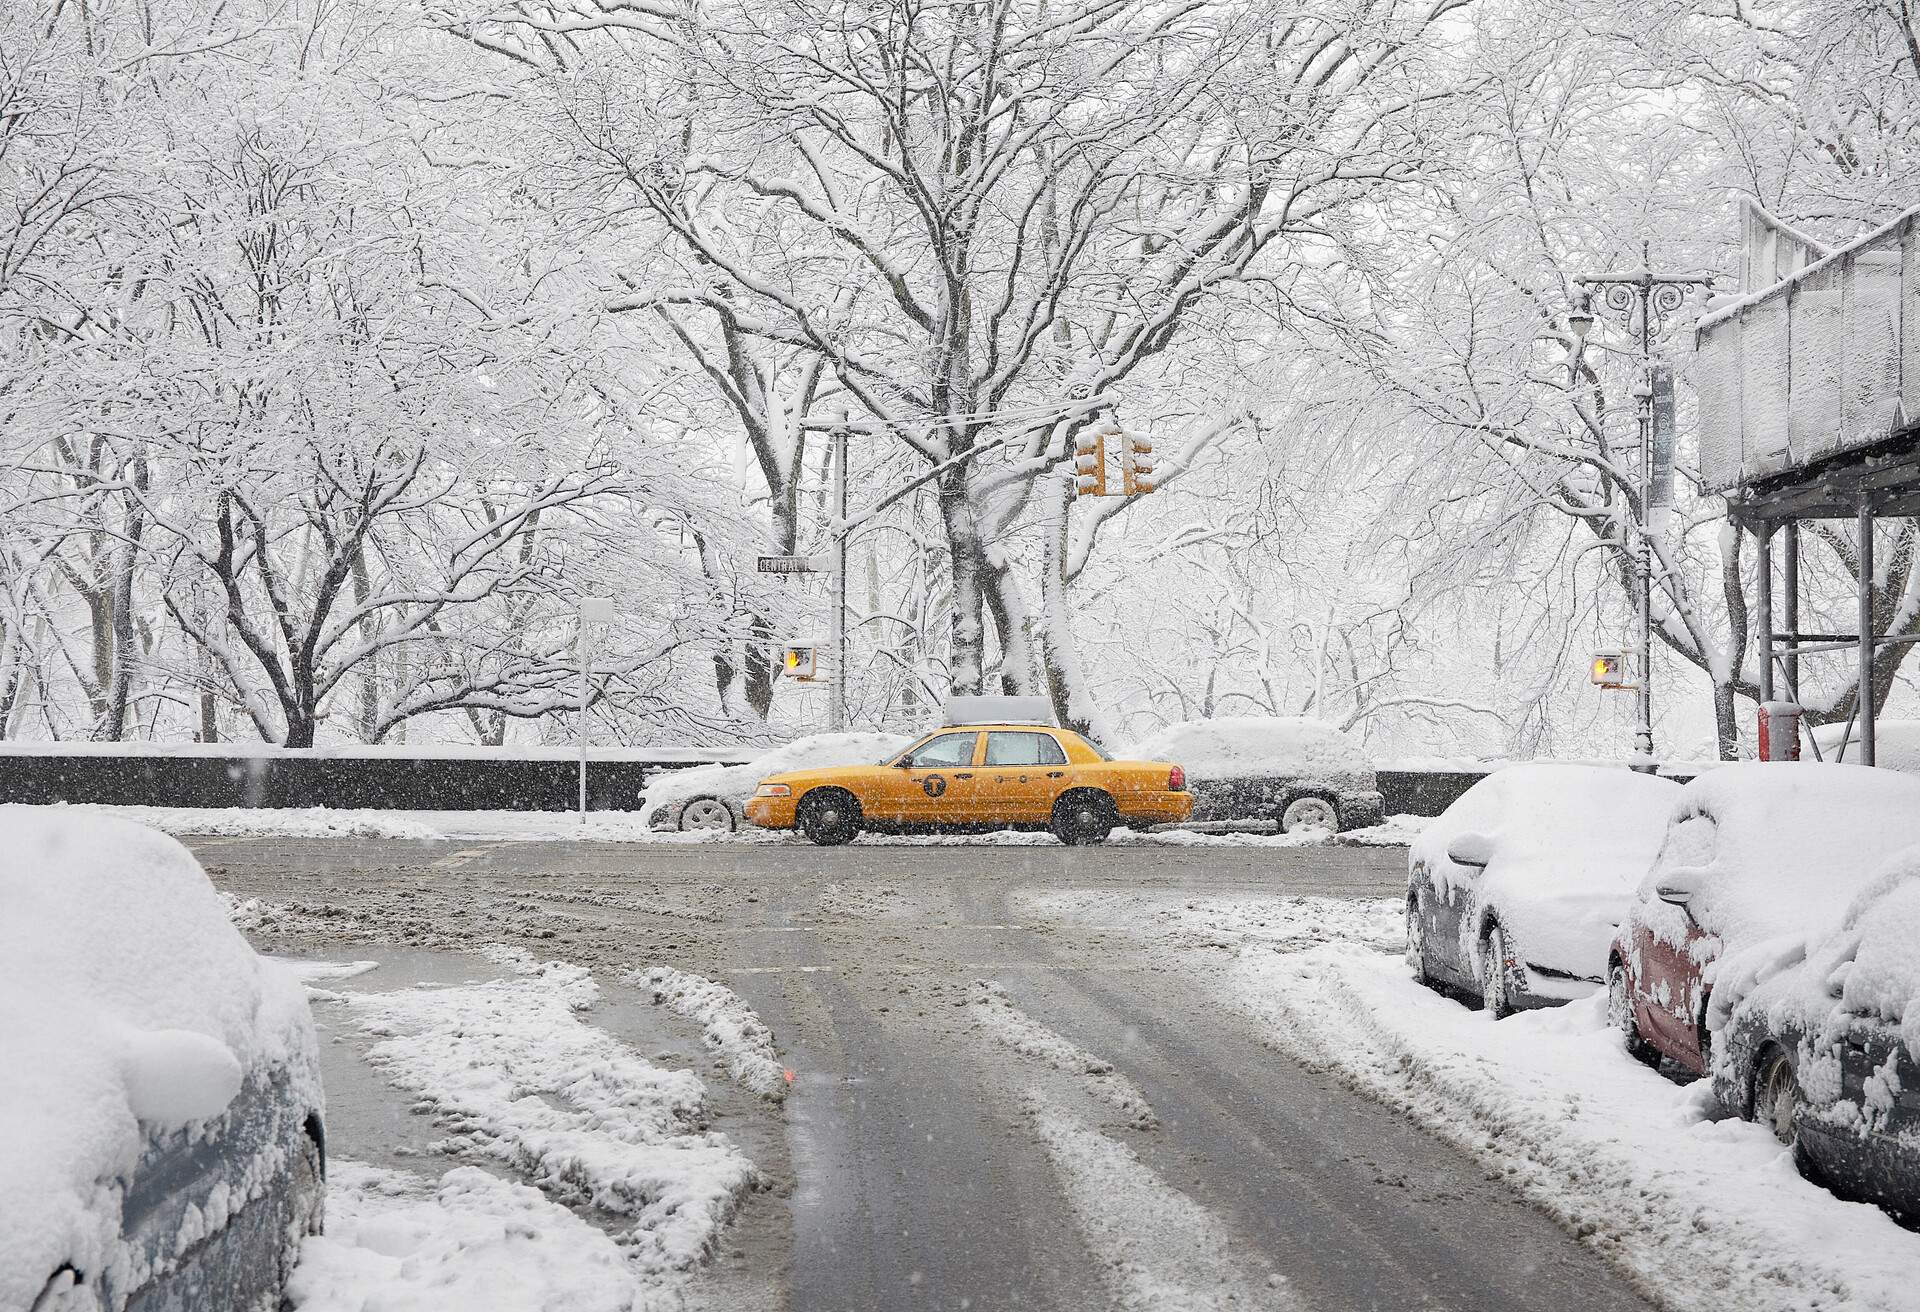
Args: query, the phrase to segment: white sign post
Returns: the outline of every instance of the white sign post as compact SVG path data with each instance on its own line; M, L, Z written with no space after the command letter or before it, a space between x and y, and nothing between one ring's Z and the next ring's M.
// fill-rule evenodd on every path
M585 825L587 817L587 764L588 730L587 719L590 702L592 651L592 637L589 625L608 625L614 620L614 603L612 597L580 597L576 643L581 675L579 700L578 751L578 807L581 825Z

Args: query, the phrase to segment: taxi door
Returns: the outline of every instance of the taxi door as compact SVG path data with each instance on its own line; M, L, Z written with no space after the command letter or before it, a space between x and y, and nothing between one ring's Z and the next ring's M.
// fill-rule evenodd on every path
M993 822L1044 822L1050 819L1055 802L1070 783L1070 768L1064 749L1052 734L1040 731L989 730L980 769L982 819Z
M912 748L902 759L903 764L895 767L897 782L887 791L891 813L886 818L913 825L968 822L978 803L975 763L979 731L969 729L938 733Z

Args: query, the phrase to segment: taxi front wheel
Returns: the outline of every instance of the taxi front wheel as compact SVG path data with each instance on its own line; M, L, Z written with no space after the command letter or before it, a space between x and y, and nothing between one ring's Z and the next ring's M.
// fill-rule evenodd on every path
M1099 843L1104 841L1119 821L1112 799L1100 792L1084 791L1067 794L1059 799L1053 810L1050 827L1057 840L1067 845Z
M859 826L859 808L857 800L842 789L820 789L809 793L801 800L797 818L799 827L810 841L819 846L843 845L857 836Z

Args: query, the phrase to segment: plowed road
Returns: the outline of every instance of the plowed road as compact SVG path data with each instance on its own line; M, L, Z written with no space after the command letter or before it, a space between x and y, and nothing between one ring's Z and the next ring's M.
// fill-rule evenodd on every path
M1047 918L1042 897L1077 890L1197 897L1256 893L1391 898L1404 889L1404 852L1398 848L921 846L862 843L832 851L785 843L604 844L208 839L190 841L221 887L286 908L252 933L263 949L375 956L399 946L449 951L500 940L592 966L603 978L656 962L709 976L738 991L772 1028L796 1092L779 1108L718 1087L720 1120L776 1184L749 1202L695 1294L712 1308L795 1308L798 1312L1215 1307L1605 1311L1646 1306L1609 1267L1464 1156L1398 1115L1291 1059L1223 1004L1205 977L1168 969L1121 926L1070 925ZM393 1117L347 1110L332 1147L344 1157L385 1157ZM1037 1040L1015 1045L982 1022L982 980L996 983ZM1118 1086L1143 1096L1157 1125L1140 1129L1112 1096Z

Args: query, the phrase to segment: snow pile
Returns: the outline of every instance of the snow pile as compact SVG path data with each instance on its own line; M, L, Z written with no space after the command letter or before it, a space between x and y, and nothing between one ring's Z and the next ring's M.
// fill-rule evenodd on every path
M1275 775L1330 780L1354 780L1359 787L1373 788L1374 768L1355 741L1333 726L1313 719L1293 717L1230 717L1179 722L1162 730L1122 753L1128 759L1171 762L1181 765L1191 779L1206 780Z
M1590 980L1604 977L1607 950L1632 893L1658 854L1668 815L1683 790L1675 782L1621 768L1534 762L1506 767L1475 784L1421 832L1409 848L1409 865L1423 864L1437 896L1448 899L1458 886L1479 907L1493 907L1526 960ZM1468 833L1486 838L1490 859L1483 870L1455 865L1448 857L1449 845ZM1479 916L1471 910L1459 920L1468 958L1477 959Z
M1875 768L1834 764L1750 762L1730 765L1698 778L1682 790L1658 859L1646 877L1633 911L1663 942L1685 944L1690 916L1729 953L1783 936L1821 936L1836 927L1848 903L1887 856L1920 841L1920 779ZM1659 887L1678 887L1693 894L1686 910L1649 896Z
M370 810L334 810L323 807L299 808L201 808L99 807L89 805L70 808L79 813L116 813L174 835L243 837L370 838L429 842L441 840L447 836L411 813Z
M1876 720L1875 764L1877 768L1920 774L1920 720ZM1844 721L1818 726L1811 732L1823 760L1830 762L1859 763L1863 755L1858 726L1852 726L1851 734L1846 733L1849 727ZM1810 759L1813 754L1809 751L1804 755ZM1848 739L1843 749L1842 738Z
M455 1168L434 1185L413 1175L337 1159L330 1162L326 1234L308 1239L289 1285L290 1302L300 1312L632 1312L640 1306L636 1278L614 1240L529 1186L505 1181L474 1167Z
M838 766L879 764L903 751L913 740L895 734L871 732L817 734L796 740L740 765L717 765L662 771L640 794L638 809L642 816L650 816L656 808L678 804L696 796L711 796L743 804L765 778L781 772Z
M1064 1073L1083 1077L1092 1095L1121 1111L1134 1129L1151 1130L1159 1126L1158 1118L1142 1091L1104 1059L1089 1053L1019 1009L1001 986L989 980L976 980L969 1003L976 1027L1019 1054L1032 1058Z
M1768 1129L1744 1121L1708 1119L1707 1084L1679 1087L1629 1058L1606 1021L1604 995L1498 1021L1415 984L1394 946L1322 937L1331 928L1399 916L1398 900L1380 900L1369 913L1311 905L1317 898L1197 902L1190 910L1151 900L1164 914L1148 920L1149 942L1168 966L1216 983L1228 1004L1263 1023L1276 1045L1311 1063L1329 1068L1467 1151L1679 1312L1804 1312L1811 1308L1912 1312L1920 1239L1871 1207L1841 1201L1800 1177ZM1115 910L1104 897L1076 908L1068 895L1055 895L1052 906L1074 918L1110 923ZM1240 938L1231 958L1189 947L1210 937ZM1269 931L1256 938L1239 931L1263 920ZM1308 945L1277 950L1262 939Z
M291 1073L290 1096L303 1107L320 1105L313 1030L302 992L293 980L265 966L227 920L225 905L191 855L173 839L136 825L50 808L0 806L0 1028L6 1047L0 1070L0 1172L0 1307L26 1307L62 1262L93 1272L119 1261L120 1188L111 1181L132 1171L150 1134L218 1117L249 1075L279 1066Z
M446 1151L507 1163L562 1203L587 1204L632 1221L625 1238L641 1268L653 1272L687 1269L710 1251L743 1195L757 1184L757 1171L724 1135L708 1131L703 1084L692 1072L659 1069L577 1015L597 999L597 988L584 968L561 962L538 962L521 950L496 948L488 952L518 977L476 984L345 995L345 1002L365 1032L382 1037L368 1055L397 1087L418 1094L417 1109L431 1113L450 1134L439 1146Z
M1078 1228L1099 1264L1112 1306L1127 1312L1257 1312L1289 1312L1302 1306L1276 1275L1262 1282L1241 1268L1231 1249L1227 1227L1198 1203L1160 1178L1131 1149L1094 1130L1037 1093L1027 1093L1024 1106L1062 1186Z
M1390 816L1377 825L1342 832L1330 837L1328 841L1338 846L1409 846L1432 821L1430 817L1402 813Z
M774 1048L772 1032L737 994L710 979L663 966L628 973L624 981L650 989L654 1001L701 1025L704 1044L736 1083L777 1103L785 1098L791 1086L791 1074L781 1065Z

